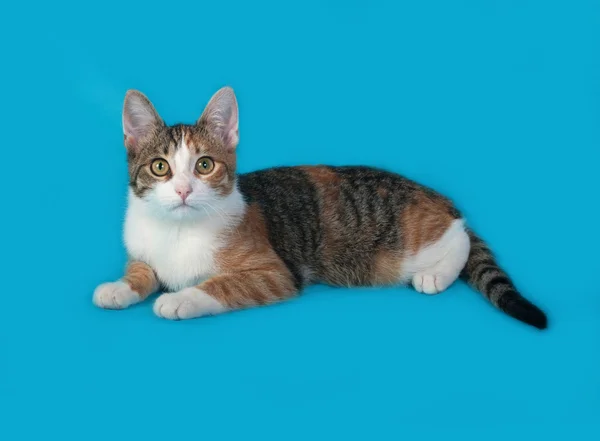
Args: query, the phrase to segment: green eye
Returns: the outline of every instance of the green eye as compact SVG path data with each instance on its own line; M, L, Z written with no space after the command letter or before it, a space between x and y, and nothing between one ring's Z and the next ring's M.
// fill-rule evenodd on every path
M153 174L160 177L164 176L168 173L170 169L169 165L167 161L163 159L156 159L152 162L151 166L151 170Z
M207 157L201 157L197 162L195 168L198 174L206 175L212 172L214 168L214 162L211 158Z

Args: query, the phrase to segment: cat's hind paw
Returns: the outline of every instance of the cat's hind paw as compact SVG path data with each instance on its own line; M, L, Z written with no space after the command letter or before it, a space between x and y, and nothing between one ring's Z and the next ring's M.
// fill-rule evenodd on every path
M94 292L93 299L93 303L97 306L104 309L123 309L141 300L139 294L132 290L128 284L118 280L117 282L105 283L98 286Z
M440 293L446 289L454 281L443 274L430 274L426 272L418 272L413 278L412 282L415 290L422 293L431 295Z

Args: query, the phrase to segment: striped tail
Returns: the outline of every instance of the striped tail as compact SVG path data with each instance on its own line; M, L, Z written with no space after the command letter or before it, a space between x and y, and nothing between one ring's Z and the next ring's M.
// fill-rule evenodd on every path
M474 233L468 229L471 244L470 255L460 277L476 290L480 292L495 306L509 315L539 329L547 329L547 318L543 311L521 296L508 276L498 265L492 253L483 240Z

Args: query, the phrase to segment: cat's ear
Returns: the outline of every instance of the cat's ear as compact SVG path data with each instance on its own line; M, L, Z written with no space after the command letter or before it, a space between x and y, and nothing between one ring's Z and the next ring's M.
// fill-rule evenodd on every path
M125 144L128 149L133 149L137 147L140 140L154 133L154 131L163 126L164 124L154 107L145 95L138 91L134 90L129 90L126 94L124 102L122 118Z
M208 130L218 139L222 141L226 148L230 151L234 151L239 141L238 118L238 110L237 101L233 89L229 87L223 87L212 96L202 115L197 122L198 125L205 125Z

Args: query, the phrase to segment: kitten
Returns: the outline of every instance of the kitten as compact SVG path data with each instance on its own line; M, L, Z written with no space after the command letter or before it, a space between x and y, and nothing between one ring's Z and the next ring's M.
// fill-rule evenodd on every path
M508 276L499 266L486 244L465 225L460 213L448 199L429 189L394 173L367 167L302 166L274 168L241 175L236 175L236 148L238 144L238 105L232 88L223 88L214 95L196 124L166 126L149 100L141 92L129 91L124 99L123 128L129 168L129 200L124 229L124 238L129 257L126 273L120 281L100 285L95 291L92 301L101 308L121 309L142 301L155 291L166 290L154 303L154 314L167 319L188 319L277 302L296 296L304 286L318 282L336 286L381 286L411 283L418 292L436 294L446 289L460 276L494 305L509 315L540 329L547 328L547 318L543 312L520 295Z

